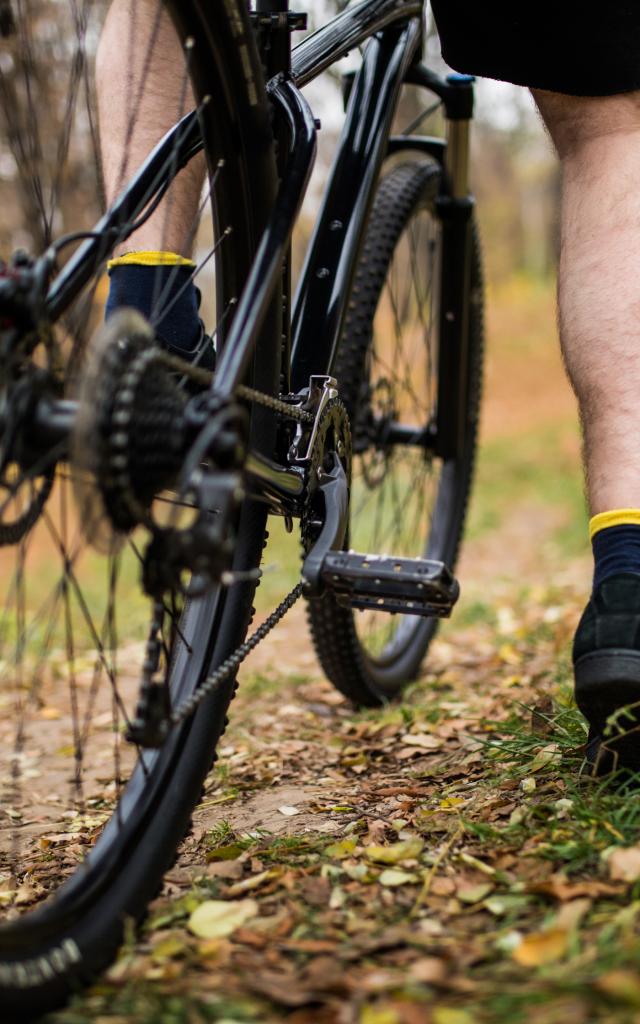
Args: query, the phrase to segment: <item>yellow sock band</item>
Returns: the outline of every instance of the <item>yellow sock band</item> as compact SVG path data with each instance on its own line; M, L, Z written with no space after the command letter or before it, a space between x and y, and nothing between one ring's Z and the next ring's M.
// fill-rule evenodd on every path
M141 252L132 252L111 260L107 264L108 270L121 266L167 267L174 267L183 266L192 268L196 265L193 260L183 257L176 253L159 251L143 251Z
M591 518L589 524L589 532L590 540L603 529L615 526L626 525L640 525L640 509L618 509L599 513Z

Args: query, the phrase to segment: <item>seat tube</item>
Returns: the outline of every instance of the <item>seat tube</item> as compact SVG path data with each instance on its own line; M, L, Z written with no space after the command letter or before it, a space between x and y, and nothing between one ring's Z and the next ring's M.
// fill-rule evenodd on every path
M290 13L289 0L256 0L253 19L257 35L257 40L267 79L272 80L281 75L290 75L292 32L306 28L306 15ZM291 246L283 266L282 287L282 319L283 327L280 389L283 394L290 390L291 332L290 328L292 283L291 274ZM289 150L290 141L285 125L274 123L274 131L278 155L278 170L281 178L285 171Z

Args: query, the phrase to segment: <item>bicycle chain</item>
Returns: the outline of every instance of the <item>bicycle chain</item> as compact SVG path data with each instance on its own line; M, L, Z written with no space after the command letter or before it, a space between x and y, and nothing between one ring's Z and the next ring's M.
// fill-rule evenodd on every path
M235 674L244 660L284 617L302 595L304 584L302 580L290 591L279 605L248 639L241 644L204 682L191 697L186 699L172 711L169 719L170 725L178 725L193 714L200 704L226 681Z
M239 385L236 390L236 394L239 398L256 403L302 423L314 424L315 420L314 414L281 398L276 398L245 385ZM194 382L209 385L214 377L214 372L202 369L187 362L179 357L157 349L158 361L165 364L167 368L177 370ZM292 396L293 401L297 396Z

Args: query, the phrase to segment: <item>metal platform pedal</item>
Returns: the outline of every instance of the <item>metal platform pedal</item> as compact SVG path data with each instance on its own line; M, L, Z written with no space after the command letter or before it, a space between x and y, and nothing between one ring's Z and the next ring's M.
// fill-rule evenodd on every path
M324 588L332 592L339 603L350 607L424 616L449 617L459 595L459 584L448 568L441 562L416 558L399 558L381 555L365 555L354 552L330 551L324 555L319 577Z

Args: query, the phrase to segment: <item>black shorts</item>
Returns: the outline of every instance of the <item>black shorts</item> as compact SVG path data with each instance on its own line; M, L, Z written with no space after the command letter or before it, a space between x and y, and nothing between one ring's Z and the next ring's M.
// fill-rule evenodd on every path
M458 72L508 81L520 85L579 96L611 95L640 89L640 0L607 0L595 7L582 0L431 0L446 63Z

